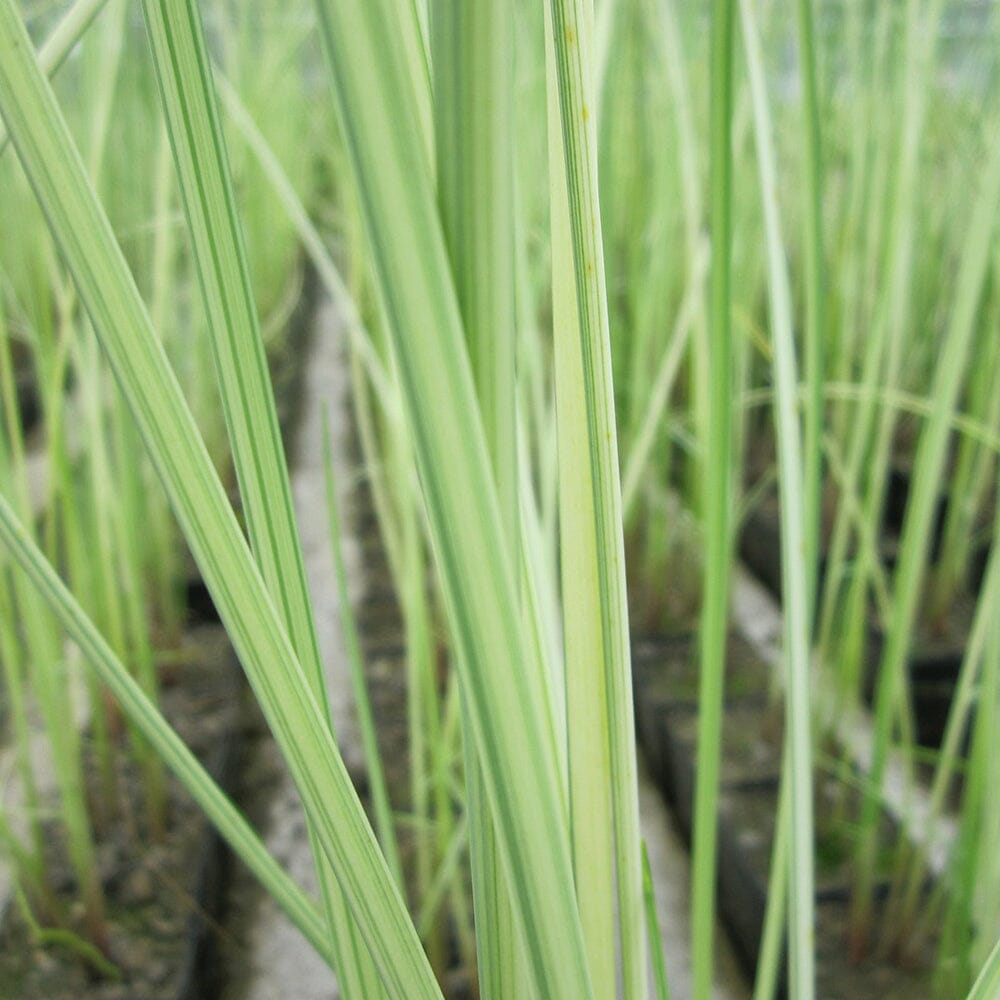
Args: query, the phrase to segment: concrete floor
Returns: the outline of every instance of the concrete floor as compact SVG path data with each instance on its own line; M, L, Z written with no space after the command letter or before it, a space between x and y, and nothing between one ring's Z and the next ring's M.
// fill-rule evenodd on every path
M302 386L301 418L296 438L296 454L289 457L293 469L292 488L307 575L314 604L320 651L325 668L332 717L342 753L350 770L360 769L360 743L351 709L351 699L328 528L322 458L322 425L324 411L328 411L336 469L347 469L347 375L336 312L329 303L322 308ZM334 975L270 898L261 897L241 955L253 965L247 978L224 1000L332 1000L339 995ZM269 807L265 838L268 848L304 888L315 894L319 891L299 796L287 772L280 768ZM345 541L349 580L360 580L357 548ZM346 500L347 476L337 476L341 504Z
M689 921L691 902L691 859L659 790L652 782L640 754L639 779L640 822L649 857L671 1000L687 1000L692 994L691 942ZM751 991L724 930L717 924L716 939L715 980L713 994L714 1000L747 1000Z

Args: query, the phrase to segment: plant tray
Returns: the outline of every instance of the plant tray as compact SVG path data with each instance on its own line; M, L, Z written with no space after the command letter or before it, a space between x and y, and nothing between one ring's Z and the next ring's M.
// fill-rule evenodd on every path
M960 602L950 623L948 634L943 636L926 636L917 631L907 663L916 740L920 746L937 749L941 744L965 650L971 611L967 602ZM769 493L747 513L739 541L740 557L751 572L780 602L782 593L779 513L776 496ZM873 623L868 629L865 652L867 682L864 693L871 704L875 676L881 656L884 636ZM977 553L970 575L970 592L975 593L981 580L983 553ZM819 568L820 586L826 571L826 560L821 558ZM891 567L894 554L887 550L885 554L886 565Z
M741 958L752 976L759 952L769 885L770 856L778 805L782 728L781 707L769 693L770 670L741 638L731 634L728 644L720 788L717 891L720 912ZM697 758L697 639L691 633L633 638L633 673L638 739L653 775L672 809L681 831L690 843ZM831 781L817 783L817 852L820 859L816 873L817 995L829 1000L903 1000L920 995L927 976L877 960L854 965L847 959L847 930L850 901L847 856L837 838L838 825L823 820L837 807L836 787ZM890 819L883 819L886 842L895 832Z

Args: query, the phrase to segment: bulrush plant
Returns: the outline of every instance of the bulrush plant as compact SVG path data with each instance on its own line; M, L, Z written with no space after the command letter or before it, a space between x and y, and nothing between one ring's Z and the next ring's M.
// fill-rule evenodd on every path
M429 82L417 18L398 29L388 6L322 5L319 11L339 113L400 378L463 691L461 714L483 777L483 796L470 816L474 845L493 832L513 919L509 927L539 996L593 996L592 975L614 988L616 963L603 932L617 909L624 996L644 996L645 952L620 532L614 512L617 478L612 417L591 122L587 118L589 24L584 11L556 6L553 14L554 102L572 199L566 240L567 292L577 300L583 439L601 443L591 458L601 501L588 528L595 538L589 571L601 633L596 709L610 716L603 778L571 756L561 764L552 729L555 712L538 658L526 643L519 612L513 551L507 543L432 182L430 134L420 130ZM296 543L268 551L288 522L287 485L252 483L253 464L240 481L245 493L261 488L263 534L257 539L252 501L246 497L254 555L243 540L151 325L12 4L0 11L2 115L169 497L303 796L325 878L324 909L343 985L358 995L435 996L439 991L343 766L314 688L308 605L297 605ZM242 439L253 450L275 440L258 337L240 354L230 336L254 333L256 323L229 328L224 317L246 307L245 274L221 149L216 106L197 11L180 4L150 5L146 10L190 230L208 302L230 303L213 326L218 364L238 466ZM574 884L565 791L567 779L609 793L607 851L591 848L577 863L600 890L587 901L585 922ZM207 140L216 156L207 163L194 151ZM255 469L283 469L280 455ZM483 935L503 933L486 922ZM443 376L451 392L436 390Z
M872 624L876 621L884 636L875 654L874 754L863 797L854 910L854 947L859 953L872 947L871 933L902 955L920 952L956 872L951 909L970 896L962 887L970 872L959 860L968 850L956 844L949 874L921 919L914 917L920 905L916 870L926 871L927 856L903 835L897 858L886 873L894 880L887 918L873 929L871 890L875 879L881 789L890 748L901 751L905 781L915 788L917 753L913 686L908 665L943 634L962 637L963 606L988 599L971 572L972 553L992 515L990 492L995 459L990 430L994 394L984 384L992 364L994 294L991 282L995 207L995 141L975 125L961 135L969 150L982 150L986 166L977 183L952 202L954 277L936 267L934 321L908 305L926 259L914 259L913 231L927 224L923 196L944 173L922 146L934 93L927 81L940 72L934 41L941 32L941 8L915 5L907 12L898 71L904 109L895 130L878 124L884 138L873 142L869 160L856 163L851 185L876 185L885 161L895 164L895 187L879 237L886 284L871 294L874 334L865 347L859 386L853 403L836 402L836 416L850 407L856 419L847 435L831 434L827 442L833 483L840 500L832 530L818 631L820 655L836 670L846 699L855 698L864 684L866 659L872 658ZM946 775L954 775L972 704L969 672L979 670L975 628L969 632L964 667L952 681L955 692L932 787L931 813L937 826L945 809ZM902 464L909 475L897 546L886 547L889 472ZM958 799L961 824L977 813L975 767L966 794ZM965 965L966 979L952 978L943 996L967 986L973 967ZM850 355L841 351L835 363L838 371L850 371ZM953 970L955 957L942 942L942 961ZM900 458L896 449L908 438L916 444ZM834 718L837 711L823 705L823 717ZM913 361L934 359L933 370ZM886 116L891 104L873 106ZM844 303L857 309L862 298Z
M18 222L18 235L4 246L2 300L3 487L53 564L60 566L87 610L154 703L157 697L157 665L177 660L179 652L183 557L163 490L155 482L119 393L44 224L3 128L2 186L6 217ZM120 712L103 684L90 674L81 700L74 656L23 578L5 569L3 628L4 695L21 801L4 823L4 852L12 862L22 911L39 939L67 944L106 973L107 935L93 841L100 842L112 824L135 831L136 847L160 838L167 822L163 762L132 724L123 743ZM153 191L136 180L134 166L155 143L144 123L157 98L146 51L135 57L142 38L125 16L126 5L113 2L91 27L104 4L79 2L54 26L40 53L40 64L50 73L59 72L75 128L84 138L87 171L97 186L112 191L116 222L143 282L149 280L154 311L162 312L167 299L180 300L175 222L168 218L172 187L163 170L152 171ZM41 425L26 443L9 351L14 334L24 343L38 389ZM29 750L38 729L55 766L56 794L53 803L40 793ZM82 922L72 919L73 903L52 891L63 853L45 845L64 843L85 916ZM121 781L123 753L138 764L145 801L130 802ZM173 325L163 333L176 353L185 356ZM201 405L202 426L211 427L217 405ZM77 732L81 701L87 702L85 736ZM66 64L66 52L81 38L74 60ZM144 226L152 199L153 228ZM159 147L169 153L165 132ZM81 928L82 939L66 931Z
M3 310L3 480L23 519L38 524L39 537L51 558L63 560L83 594L94 595L115 621L117 641L146 666L144 682L153 691L143 595L126 544L93 527L92 515L105 527L114 513L104 492L124 483L123 496L136 495L126 483L135 472L128 462L113 471L108 464L109 426L103 408L105 391L93 359L74 352L75 338L84 334L72 315L73 293L42 230L34 226L27 201L24 239L6 248ZM84 765L86 746L76 729L78 672L37 595L24 591L24 580L5 571L4 666L20 785L22 817L14 814L6 838L24 907L47 925L66 925L70 908L54 893L52 864L66 854L85 913L83 924L87 936L102 949L107 944L103 897L92 841L123 804L116 793L106 707L98 686L91 686L89 708L97 760L104 779L100 793L89 797ZM48 478L41 483L28 469L38 469L38 450L28 451L12 379L10 347L12 331L28 344L39 396ZM55 822L44 821L49 805L41 795L31 759L33 705L37 707L55 776ZM145 762L148 794L147 829L158 830L162 822L162 764L140 746L135 751ZM5 203L15 204L15 192L29 193L12 154L2 164ZM106 559L85 561L81 554L84 534L101 539ZM115 70L112 59L107 78L93 81L95 95L112 93ZM92 166L98 170L104 131L97 125L92 136ZM77 9L55 28L51 38L58 41ZM13 827L27 826L27 843L19 843ZM64 852L44 849L49 841L65 846ZM126 591L134 598L128 610L121 602ZM72 434L73 421L91 434ZM88 22L96 6L83 10ZM136 519L118 521L125 530ZM104 49L105 37L92 39ZM72 400L65 387L73 381Z
M795 28L773 18L769 5L747 5L741 12L750 89L736 91L733 135L735 200L740 214L734 241L766 247L765 289L757 289L754 269L737 263L740 280L729 296L735 326L761 358L766 397L774 408L776 433L735 413L734 452L742 437L778 458L786 626L785 649L800 679L812 654L834 673L842 694L827 692L818 702L817 740L872 681L895 692L877 705L874 783L862 776L864 813L859 850L868 850L881 808L883 766L890 748L901 747L910 765L909 795L918 783L911 704L915 691L901 664L920 649L910 638L954 634L967 605L988 599L977 587L974 551L990 537L995 439L993 268L977 277L976 253L991 253L989 192L976 196L970 164L987 161L995 145L989 129L964 114L970 88L992 94L988 73L958 85L941 52L950 14L934 2L881 7L870 16L856 4L814 29L808 4L800 4ZM672 245L663 230L692 215L695 234L702 227L700 181L687 181L705 138L685 123L702 100L706 76L686 70L703 59L704 34L664 3L645 8L647 34L673 58L667 71L649 57L652 40L635 41L635 12L607 13L609 49L628 51L628 67L606 63L602 158L609 232L639 231L624 253L609 240L610 273L625 275L612 293L622 441L626 527L641 548L633 567L650 574L652 588L631 582L640 599L673 586L668 560L657 567L649 548L666 531L663 481L679 483L682 503L701 509L688 477L676 474L676 453L706 462L708 436L699 429L697 395L677 377L691 335L691 384L697 387L698 313L689 309L677 268L697 266L696 239L668 264L648 248ZM905 820L893 884L894 903L876 935L897 954L921 950L940 915L950 875L918 918L895 919L900 892L917 909L928 857L908 841L920 824ZM960 676L938 768L949 777L962 768L960 748L977 698L976 666L968 665ZM662 192L650 181L656 157L676 128L678 168L657 181L675 196L666 223L655 214ZM748 171L757 168L740 136L750 106L764 225L746 210ZM858 954L873 950L862 926L871 903L867 864L860 864L854 936ZM902 466L912 473L902 526L892 527L886 508L900 499L887 495ZM794 334L805 380L800 387L783 374L779 345ZM843 803L856 802L855 747L843 747ZM644 325L665 301L677 322L664 343ZM656 125L641 125L648 106L663 94L660 74L668 74L673 97ZM799 472L783 442L794 419L801 421ZM624 155L611 137L642 132L637 148ZM944 820L943 776L934 783L935 824ZM968 961L965 980L951 979L942 996L965 989L977 964ZM626 192L644 203L648 213L636 224ZM783 69L782 51L795 42L798 65ZM957 799L962 824L979 808ZM881 632L881 668L871 660L876 632ZM662 269L659 282L641 278L642 267ZM804 504L802 528L794 527L800 487ZM796 603L802 591L808 596L805 624ZM735 343L736 386L745 384ZM982 30L991 39L996 25L986 14ZM899 873L918 856L905 887ZM785 392L798 412L780 412ZM769 899L779 905L786 893L775 887ZM981 363L956 374L972 355ZM650 63L644 77L631 63ZM757 995L769 995L764 973ZM809 811L800 797L800 824ZM800 845L811 837L803 824Z
M453 934L485 997L643 998L666 987L639 836L623 525L670 551L672 488L679 483L704 547L693 905L694 997L711 995L719 759L737 469L748 433L739 404L763 355L774 417L785 599L785 764L759 997L773 993L785 925L792 997L815 994L813 776L810 638L828 655L848 603L865 623L874 577L893 612L877 689L875 770L863 796L856 934L866 931L881 778L905 697L900 673L925 574L928 533L961 400L967 424L987 425L999 402L985 374L964 386L991 253L1000 156L993 150L960 240L940 215L911 217L922 200L919 148L927 96L908 87L931 65L940 4L909 3L898 50L889 14L877 13L870 37L853 6L843 32L865 40L847 55L851 80L878 115L830 115L860 128L847 142L824 117L838 102L808 1L796 13L801 89L792 109L769 92L765 67L773 24L747 3L713 3L705 81L688 59L701 22L673 0L508 2L316 0L315 20L290 18L273 37L248 10L212 9L208 42L196 0L144 0L150 64L126 46L120 68L109 57L131 25L115 0L87 37L96 131L72 129L46 78L59 59L35 54L15 0L0 0L0 116L45 224L23 209L27 236L8 280L29 290L40 334L47 410L65 430L78 391L86 458L76 467L58 430L55 481L63 492L60 534L72 520L114 549L117 585L79 544L36 537L24 485L16 420L1 438L0 543L9 560L0 609L24 626L0 634L13 731L27 730L18 642L54 642L42 616L53 614L127 717L136 742L173 771L337 975L345 997L439 998ZM413 872L406 871L400 820L383 779L353 621L345 622L375 816L374 830L347 773L330 717L264 342L294 293L294 234L345 317L359 436L405 631ZM174 522L157 506L147 551L140 527L149 469L158 479L302 798L321 892L315 901L295 887L157 710L138 598L151 579L175 586ZM893 906L918 926L945 912L943 939L963 948L961 967L941 965L950 989L985 999L1000 973L989 930L996 903L975 890L998 821L987 791L994 764L997 633L988 615L1000 572L990 561L934 789L940 818L968 716L976 702L953 892L922 904L924 857L903 851ZM903 363L913 233L927 230L959 253L946 356L925 385ZM884 484L864 472L869 455L885 461L895 432L882 395L905 392L923 416L896 575L887 579L874 546L851 548L875 535ZM290 149L316 91L297 77L305 40L322 43L337 135L320 155L331 170L350 258L344 283L320 227L310 160ZM137 93L164 114L143 129L151 166L132 204L122 206L101 167L121 85L116 73L147 82ZM844 502L824 591L819 584L820 474L837 480ZM989 493L994 444L982 433L956 449L956 479L977 496ZM62 689L42 676L35 694L63 752L67 790L77 762ZM94 882L89 828L65 796L82 885ZM327 490L341 604L348 602L328 441ZM885 75L905 103L898 127L873 95ZM41 880L37 829L23 843L25 883ZM0 337L4 418L14 410L7 342ZM980 522L950 507L943 532L953 540ZM858 367L854 316L877 319ZM99 6L80 1L67 17L77 38ZM216 468L235 470L244 530ZM783 198L784 154L801 167L802 185ZM851 167L843 202L830 192L842 152ZM168 607L153 617L175 635L180 613ZM154 220L142 235L109 219ZM648 577L672 570L670 560L647 559ZM255 75L260 34L273 44ZM106 363L118 387L105 408ZM961 573L949 562L937 594ZM466 853L474 918L463 893ZM269 104L271 80L289 109Z
M65 838L66 852L84 910L85 933L99 948L106 944L103 891L96 867L93 832L85 794L81 740L75 726L69 665L45 603L21 575L12 573L9 561L5 560L3 579L3 645L5 695L8 700L16 764L22 792L23 817L7 816L4 823L4 846L16 863L15 874L28 906L35 909L47 923L65 919L52 889L49 867L53 856L47 853L38 777L30 752L32 736L31 703L36 704L51 756L56 788L56 812ZM0 466L5 494L9 495L23 519L32 520L20 419L11 392L9 343L5 331L0 331L0 344L5 433L0 438ZM27 830L17 831L17 821L22 820Z

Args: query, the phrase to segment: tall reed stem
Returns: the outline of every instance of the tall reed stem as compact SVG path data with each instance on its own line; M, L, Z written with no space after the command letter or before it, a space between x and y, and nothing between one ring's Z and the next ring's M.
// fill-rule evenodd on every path
M710 168L710 218L712 247L709 326L710 414L704 466L705 581L700 632L700 668L696 782L693 827L692 919L693 1000L709 1000L712 988L718 795L722 731L721 723L725 665L731 549L732 441L732 408L733 377L731 323L732 163L732 71L734 4L729 0L715 0L712 9L711 42Z

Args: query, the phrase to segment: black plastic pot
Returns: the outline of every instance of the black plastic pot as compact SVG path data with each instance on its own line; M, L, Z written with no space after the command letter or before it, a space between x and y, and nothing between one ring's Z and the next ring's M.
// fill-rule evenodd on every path
M968 617L959 609L955 626L947 637L932 637L919 633L914 637L907 664L910 681L909 686L917 743L928 748L940 748L965 649ZM779 509L776 496L772 493L767 495L747 514L739 540L739 553L745 564L776 598L781 599L781 559ZM884 640L878 627L870 625L866 642L866 695L871 701ZM895 504L905 503L907 479L900 472L893 479ZM895 563L895 537L890 535L884 544L883 563L890 571ZM970 583L979 574L971 591L975 593L981 581L985 556L985 549L970 568ZM886 522L894 524L893 532L899 527L891 518L903 516L890 503ZM826 569L826 559L821 557L819 572L821 588ZM943 508L939 513L938 533L943 522Z
M928 636L919 631L914 635L907 660L908 690L915 729L915 740L921 746L935 749L941 747L965 652L966 641L971 620L971 609L964 606L956 616L951 634L942 636ZM884 647L884 635L876 626L871 627L866 652L866 669L864 694L870 705L874 699L878 672Z
M745 642L730 636L727 661L727 691L723 732L718 840L718 902L720 914L749 973L754 974L760 946L769 885L770 856L776 822L781 753L781 709L767 697L769 668L754 656ZM697 685L697 644L693 636L688 634L633 639L633 669L636 718L640 745L655 778L671 807L683 834L690 840L696 767ZM819 855L827 860L817 868L817 995L827 1000L906 1000L922 995L922 976L875 960L854 966L847 958L847 924L850 902L846 861L832 845L836 829L829 827L818 844ZM832 786L819 784L817 816L822 816L824 796L830 798ZM889 819L884 820L886 843L894 836Z
M33 373L29 371L17 372L16 379L16 395L22 430L25 435L30 434L36 427L41 417L41 405L36 383Z

